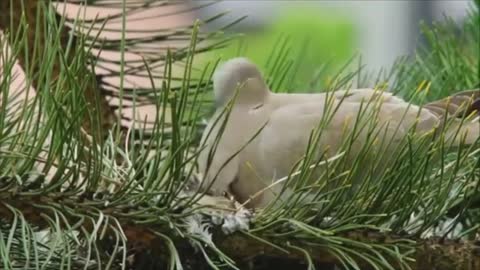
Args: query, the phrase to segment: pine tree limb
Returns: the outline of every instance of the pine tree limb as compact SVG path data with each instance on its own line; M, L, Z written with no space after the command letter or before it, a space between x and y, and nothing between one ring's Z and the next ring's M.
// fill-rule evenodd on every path
M2 0L0 3L0 10L4 11L0 17L0 29L13 35L23 27L22 20L23 13L26 21L26 29L24 29L28 46L26 51L20 50L18 56L19 63L26 72L30 67L33 78L31 78L33 87L38 91L41 84L38 79L39 71L42 64L42 57L34 57L35 51L38 56L44 51L46 44L45 24L37 26L37 22L46 22L46 11L42 9L42 5L48 5L50 1L34 0ZM95 134L98 142L106 135L108 130L112 127L115 121L115 116L112 110L98 88L95 74L85 64L84 71L79 74L89 74L91 75L77 79L83 81L88 80L85 90L85 100L90 106L87 107L93 117L88 117L88 113L84 116L83 125L86 131L91 134ZM60 43L62 50L66 51L71 34L68 28L60 24L61 17L57 15L58 26L60 30ZM84 54L84 48L75 41L74 36L67 61L71 61L74 56L78 54ZM62 61L57 57L53 65L52 76L52 80L57 79L62 69ZM97 107L99 111L97 114Z
M338 235L348 239L362 242L368 244L387 244L409 238L417 243L412 244L416 251L410 264L411 269L431 270L463 270L480 269L480 241L445 240L440 238L420 239L415 239L410 236L399 236L367 231L356 230ZM305 254L294 247L300 247L308 253L316 264L333 264L338 263L337 258L325 248L294 238L285 243L285 239L274 239L276 237L260 236L278 246L282 246L283 250L239 232L229 235L225 235L216 227L213 233L216 246L240 264L260 258L283 259L301 262L305 260ZM45 228L48 224L44 215L53 217L53 213L47 210L46 206L55 208L66 216L70 224L77 224L80 220L79 216L91 216L94 221L93 211L86 205L93 203L81 197L67 197L64 193L57 196L49 195L25 196L5 191L0 194L0 216L8 220L14 217L7 205L17 209L23 214L27 221L41 228ZM133 208L106 207L100 210L103 214L119 221L130 247L151 250L165 249L161 246L164 241L159 237L158 232L168 235L174 240L175 245L183 256L201 256L193 254L188 239L181 237L170 229L167 224L139 224L130 218L126 218L126 213L140 210ZM94 224L87 217L80 226L88 231L92 230ZM358 259L358 264L367 267L367 262ZM389 262L395 265L399 262ZM183 254L184 250L187 254Z

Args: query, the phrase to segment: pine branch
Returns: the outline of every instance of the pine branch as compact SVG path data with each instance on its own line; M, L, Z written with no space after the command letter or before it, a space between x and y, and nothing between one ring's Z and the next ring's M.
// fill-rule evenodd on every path
M454 269L459 270L480 269L480 242L466 241L445 240L438 238L430 239L416 239L416 249L415 253L412 257L415 261L410 264L411 269L426 270L432 269L439 270L447 270ZM271 246L242 234L235 234L217 239L218 246L228 254L237 259L241 260L246 258L251 259L257 256L265 256L277 258L289 258L293 260L301 260L305 258L305 253L296 249L290 249L287 254ZM342 236L348 239L359 241L366 244L377 244L394 243L400 239L405 239L405 236L392 236L378 232L352 231ZM337 260L327 249L329 248L310 247L306 246L304 241L292 239L289 245L300 247L307 252L317 263L338 264ZM368 267L368 264L360 259L358 262L363 267ZM268 239L275 243L274 239ZM396 261L391 263L395 265Z
M101 212L94 214L93 207L88 207L99 203L87 199L83 196L66 196L64 193L32 196L19 195L5 190L0 194L0 216L7 220L13 220L13 214L9 207L17 208L29 222L41 228L49 227L47 217L53 218L55 213L51 209L55 209L63 213L69 224L75 224L75 228L81 228L91 232L99 215L118 220L125 235L130 248L145 250L155 253L155 250L164 250L165 241L159 234L169 235L181 254L187 254L192 257L192 247L188 238L182 237L176 233L165 223L155 223L141 224L140 220L135 221L127 217L132 213L144 210L137 207L128 208L122 207L94 207ZM406 235L395 235L375 231L357 230L351 230L334 236L344 238L349 241L356 241L369 245L397 244L405 240L414 241L415 253L410 255L412 261L408 264L412 270L445 270L452 269L461 270L480 269L480 241L447 240L440 238L421 239ZM223 234L219 227L213 227L213 239L216 246L223 252L232 258L240 265L262 258L279 259L289 260L301 264L309 257L317 264L339 264L338 258L331 252L329 245L322 245L321 241L316 243L310 243L306 240L291 238L286 244L284 239L278 241L275 236L259 235L252 237L247 233L239 232L228 235ZM369 267L368 262L359 257L357 263L362 267ZM104 239L115 232L107 230ZM149 214L155 215L154 210L150 208ZM401 262L391 261L392 266ZM203 256L197 254L199 262Z
M49 44L46 39L49 34L55 34L55 30L48 27L46 22L50 7L50 1L36 0L5 0L0 2L0 9L3 13L0 17L0 28L10 34L11 38L15 38L15 34L19 33L25 36L28 41L26 51L20 49L17 56L20 64L25 71L32 76L29 76L32 81L33 87L38 91L42 91L44 87L42 80L50 81L58 79L61 69L66 68L75 55L84 54L84 49L82 44L76 41L75 36L71 35L69 29L62 25L63 21L61 17L57 15L56 18L59 34L59 48L64 52L69 50L69 54L60 54L68 57L65 61L58 55L54 61L50 78L45 78L39 73L40 66L44 64L42 56L45 51L45 47ZM79 73L88 75L83 78L76 78L83 82L88 81L84 90L84 96L86 101L89 105L90 115L99 117L88 117L89 113L85 114L83 121L84 128L91 134L95 135L97 139L104 138L108 131L113 125L115 121L115 117L104 96L102 96L98 88L95 74L91 71L87 65L84 65L84 70ZM51 31L47 34L45 31ZM21 20L25 19L25 23Z

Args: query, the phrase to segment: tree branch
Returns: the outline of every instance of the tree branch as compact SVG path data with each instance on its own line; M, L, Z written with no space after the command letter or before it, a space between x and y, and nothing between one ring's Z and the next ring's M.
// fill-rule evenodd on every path
M42 5L48 5L49 1L37 0L2 0L0 3L0 9L2 13L0 17L0 28L13 35L23 26L22 21L22 14L24 14L26 22L26 28L24 33L28 42L27 50L20 50L18 56L19 63L25 71L31 70L33 78L30 78L35 89L40 91L38 78L40 67L43 63L42 58L37 56L43 52L46 45L46 40L47 34L45 33L46 11L41 9ZM95 74L85 65L84 71L79 74L90 74L90 76L79 78L82 82L88 80L84 94L87 104L91 104L87 108L91 112L93 116L98 116L99 123L94 119L90 119L87 114L83 121L84 128L91 134L95 134L98 139L103 138L107 131L111 128L115 121L115 116L112 109L109 106L104 96L101 95L100 90L97 85ZM70 37L69 29L62 25L57 25L61 31L60 36L60 43L63 50L67 48ZM84 53L84 48L78 46L74 39L70 48L69 59L66 61L71 61L72 57L80 53ZM58 78L62 68L62 63L58 56L54 63L52 73L52 79ZM101 129L97 132L93 132L97 127ZM60 17L57 15L57 21L60 22ZM97 101L98 103L99 112L97 114ZM37 20L42 24L37 26ZM37 57L33 58L36 50Z
M338 263L337 258L330 253L328 249L308 244L299 239L292 239L286 244L284 239L277 240L272 237L258 235L270 242L282 247L283 251L271 245L240 232L229 235L225 235L216 227L213 232L215 245L226 254L240 264L252 261L259 258L268 258L272 260L288 260L300 263L305 262L305 254L294 247L299 247L308 252L315 263L324 264L333 264ZM445 270L449 269L462 270L480 269L480 241L444 240L440 238L420 239L409 239L416 241L415 247L416 252L413 256L414 262L409 264L412 269L430 270ZM46 227L48 223L39 213L49 216L53 216L45 206L52 207L65 214L71 224L79 223L79 215L92 215L93 211L84 205L92 205L82 197L48 196L43 195L31 196L12 195L13 193L0 193L0 216L8 220L13 218L13 213L9 210L8 205L17 209L22 212L27 221L40 227ZM130 247L156 251L163 241L156 232L162 233L172 238L183 256L185 251L189 257L199 256L198 261L203 260L201 254L194 254L188 239L179 236L165 224L139 224L124 214L140 210L135 208L106 207L100 210L104 216L111 217L119 221ZM409 236L397 236L376 232L360 231L356 230L344 233L338 236L368 244L381 244L394 243ZM94 227L87 217L81 226L90 231ZM67 209L74 209L76 216L68 215L73 211L64 211ZM368 265L359 259L359 265ZM96 216L92 216L93 221ZM399 262L390 262L394 264Z

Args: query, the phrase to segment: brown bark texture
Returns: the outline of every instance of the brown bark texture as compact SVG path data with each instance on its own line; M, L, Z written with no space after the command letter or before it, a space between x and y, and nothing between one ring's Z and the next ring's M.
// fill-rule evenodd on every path
M415 241L415 253L410 256L415 260L410 263L411 270L475 270L480 269L480 242L474 241L449 240L440 238L416 239L405 236L398 236L376 232L354 230L349 232L343 233L339 236L369 244L391 244L406 238ZM128 212L136 212L140 209L127 209L116 207L106 207L102 209L95 208L103 213L104 217L109 217L113 220L118 220L126 237L129 248L144 253L146 249L151 253L159 252L158 256L149 256L149 260L154 260L156 264L165 265L167 258L165 245L167 245L161 235L168 235L173 241L181 256L188 261L195 261L196 269L210 269L199 267L206 262L201 254L195 253L188 240L178 235L165 224L141 224L137 223L129 217ZM15 217L9 207L17 209L21 212L28 222L42 228L48 227L48 219L54 219L53 209L60 212L67 218L69 223L78 225L80 220L79 216L88 215L93 211L89 207L93 203L84 197L74 197L61 194L57 196L49 195L22 196L13 192L1 192L0 197L0 217L7 221ZM295 248L280 250L266 243L242 233L225 235L217 228L213 228L213 240L216 246L235 261L239 265L243 265L242 269L271 269L255 267L253 262L261 260L267 260L268 264L280 260L287 265L298 265L299 269L305 268L306 257L304 253ZM327 248L323 248L313 245L304 245L301 240L291 239L288 246L299 247L308 252L315 264L324 266L338 263L337 258L330 253ZM95 217L83 219L81 226L88 231L93 229ZM271 237L258 235L275 244L284 247L284 238L281 242ZM368 269L366 262L359 261L359 265ZM110 231L107 236L114 233ZM398 262L390 262L394 265Z

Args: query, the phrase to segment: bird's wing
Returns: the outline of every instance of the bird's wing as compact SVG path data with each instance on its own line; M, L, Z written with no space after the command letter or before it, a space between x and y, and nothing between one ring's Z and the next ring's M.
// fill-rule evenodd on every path
M339 100L347 102L371 102L376 101L376 102L380 101L383 103L404 103L406 102L402 99L393 95L391 92L387 92L380 89L376 89L367 88L363 89L359 89L341 90L333 92L334 97Z
M317 146L317 157L324 154L331 156L338 152L349 136L355 136L354 147L360 148L351 150L353 155L373 137L367 134L375 133L378 140L389 142L400 143L408 133L414 131L417 135L432 134L436 131L444 132L445 138L450 139L453 146L463 143L471 144L479 137L480 127L478 122L466 121L458 117L465 112L477 111L480 106L479 91L467 91L420 107L407 102L386 92L378 91L370 89L339 91L333 93L334 100L319 102L310 102L306 98L304 103L298 103L280 106L271 113L268 123L260 135L259 148L259 155L267 171L279 178L289 174L291 169L303 156L306 150L313 131L321 126L321 134ZM443 129L439 129L447 120L451 123ZM473 103L470 97L477 98ZM449 119L445 119L445 114Z
M294 104L280 107L271 114L269 121L260 135L259 147L260 155L267 171L274 172L280 177L288 175L292 166L302 158L309 144L312 132L316 129L321 129L321 134L317 144L318 157L324 155L331 156L338 152L344 143L351 138L355 138L354 146L359 149L353 149L351 154L355 155L367 141L375 139L371 134L376 134L376 139L381 141L385 140L400 141L413 129L420 133L427 133L433 130L438 124L438 117L429 111L396 99L368 103L358 96L353 99L346 98L342 101L334 100L330 103L312 103ZM325 109L328 105L332 109Z

